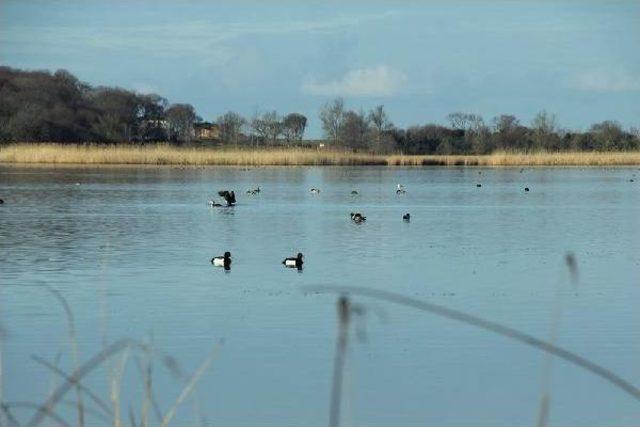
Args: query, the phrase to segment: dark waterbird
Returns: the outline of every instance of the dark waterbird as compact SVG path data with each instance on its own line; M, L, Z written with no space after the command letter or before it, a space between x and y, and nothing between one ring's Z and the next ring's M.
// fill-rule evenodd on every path
M0 205L3 204L4 204L4 200L2 199L0 199Z
M529 187L525 187L524 190L525 192L529 192L530 191Z
M351 220L355 222L356 223L361 223L365 221L366 221L366 217L364 216L360 213L352 213L354 212L350 213Z
M402 216L404 217L402 217L405 222L409 222L411 217L410 214L411 213L407 213Z
M224 267L225 270L229 270L232 261L231 258L231 253L227 251L228 252L225 252L223 256L217 256L212 258L211 260L211 264L218 267Z
M476 184L476 187L480 188L481 186L482 188L482 184Z
M303 269L302 268L303 262L303 255L302 253L298 253L296 257L291 257L285 258L282 262L283 265L288 268L296 268L299 270Z
M233 190L231 191L223 190L225 191L219 191L218 194L220 197L224 198L227 204L227 206L231 206L235 205L236 201L235 194Z

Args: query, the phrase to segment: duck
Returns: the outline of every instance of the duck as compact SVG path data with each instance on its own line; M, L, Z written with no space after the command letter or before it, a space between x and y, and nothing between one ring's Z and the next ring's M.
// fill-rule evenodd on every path
M260 187L258 187L254 189L250 189L246 191L246 194L251 195L255 195L261 192Z
M529 192L530 191L529 187L525 187L524 190L525 192Z
M352 213L354 212L350 213L351 220L355 222L356 223L361 223L366 221L366 217L364 216L360 213Z
M398 194L402 194L406 193L405 187L403 185L399 184L397 184L397 188L396 193Z
M208 203L209 206L214 207L222 207L223 205L214 201L215 200L209 200Z
M232 261L231 258L231 253L227 251L228 252L225 252L223 256L217 256L212 258L211 261L212 264L217 267L223 267L227 270L229 269Z
M0 205L3 204L4 204L4 200L2 199L0 199Z
M402 218L405 222L409 222L410 220L410 213L405 213Z
M480 188L481 186L482 188L482 184L476 184L476 187Z
M320 193L320 189L316 188L311 188L310 191L312 194L318 194Z
M357 195L359 194L357 190L352 190L351 193L351 195Z
M302 268L303 262L303 255L302 253L298 253L296 257L291 257L285 258L282 262L283 265L288 268L296 268L299 270L303 269Z

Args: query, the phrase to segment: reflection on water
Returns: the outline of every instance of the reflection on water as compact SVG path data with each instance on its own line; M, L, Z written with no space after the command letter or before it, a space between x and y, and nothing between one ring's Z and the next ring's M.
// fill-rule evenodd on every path
M302 292L301 286L356 285L398 293L502 323L542 339L550 339L559 300L563 305L554 342L603 365L635 384L640 384L640 315L636 308L640 300L640 185L628 181L635 169L549 168L524 169L340 167L310 168L21 168L0 167L0 271L0 320L6 333L3 348L5 401L43 401L57 378L29 356L37 355L51 362L61 353L59 366L70 372L73 367L64 312L45 285L62 292L72 308L76 324L80 360L85 360L111 342L124 336L150 343L173 358L172 369L161 363L154 378L159 406L166 411L175 400L190 372L195 371L221 337L226 341L197 385L198 411L191 401L177 410L178 425L193 424L197 412L218 425L326 425L336 333L335 296ZM535 424L542 389L550 390L549 423L576 426L634 425L640 417L640 404L600 379L558 360L548 378L542 376L545 357L529 348L457 323L355 295L351 301L371 315L359 318L357 328L367 340L355 340L348 350L344 366L343 419L359 425L507 426ZM144 393L142 376L132 361L124 370L123 397L139 415ZM232 208L210 208L206 203L224 189L235 190L238 204ZM109 395L108 374L94 373L83 381L105 398ZM229 250L234 256L231 270L212 267L211 258ZM282 259L304 253L304 270L282 268ZM368 219L359 225L350 220L349 212L361 212ZM572 252L575 269L566 267L566 253ZM73 419L73 409L65 406L59 411ZM406 187L406 194L395 193L398 182ZM31 412L15 409L23 420ZM245 194L259 185L260 194ZM410 223L401 217L410 211Z

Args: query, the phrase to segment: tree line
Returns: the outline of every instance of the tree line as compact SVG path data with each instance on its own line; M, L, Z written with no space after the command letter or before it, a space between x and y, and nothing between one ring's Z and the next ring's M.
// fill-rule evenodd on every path
M457 112L447 115L448 125L434 124L417 125L402 129L394 127L381 105L367 112L346 110L342 99L337 99L324 105L319 113L325 137L336 146L352 149L380 152L401 152L405 154L486 154L496 151L605 151L640 150L640 130L636 128L625 130L618 122L609 121L593 124L587 131L579 132L564 129L560 127L555 116L545 111L539 112L528 126L512 115L505 114L497 116L487 123L480 115L469 113Z
M24 71L0 66L0 142L56 142L139 143L167 141L178 144L192 143L203 138L225 144L253 146L272 145L311 145L304 138L308 118L298 113L280 115L275 111L269 111L247 118L231 110L210 122L203 121L192 105L180 103L172 104L157 94L141 94L116 87L90 86L63 69L52 73L44 71ZM640 132L636 129L625 130L615 120L596 123L583 133L560 128L555 116L544 111L540 112L528 126L512 115L500 115L487 122L480 115L458 112L447 115L447 125L430 123L401 129L393 125L382 104L368 111L346 109L343 99L336 99L321 106L319 117L324 134L324 145L349 150L379 152L401 152L407 154L484 154L499 150L534 151L538 150L559 151L574 150L583 151L640 150ZM206 138L202 136L201 129L209 129Z
M191 104L169 104L167 99L155 94L140 94L120 88L99 86L93 87L80 81L69 72L62 70L51 73L44 71L23 71L0 66L0 142L61 142L136 143L168 141L179 144L189 143L199 138L198 129L204 128L215 129L215 139L232 144L301 143L307 123L307 117L294 112L281 118L274 110L247 120L237 113L229 112L217 118L214 123L204 122Z

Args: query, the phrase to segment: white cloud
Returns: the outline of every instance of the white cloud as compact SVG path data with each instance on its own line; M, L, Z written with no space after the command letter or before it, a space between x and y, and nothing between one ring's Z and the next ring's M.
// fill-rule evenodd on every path
M640 74L634 75L627 70L622 68L612 69L606 69L602 68L585 71L577 75L571 85L573 87L582 90L598 92L617 92L640 91Z
M314 95L331 96L390 96L396 94L406 81L405 75L399 71L390 68L385 65L381 65L376 67L353 70L346 73L342 78L332 81L320 82L313 80L303 84L302 88L303 92Z

